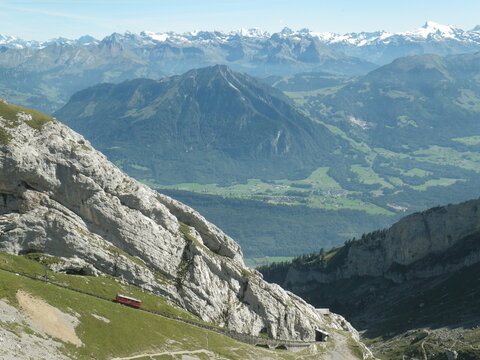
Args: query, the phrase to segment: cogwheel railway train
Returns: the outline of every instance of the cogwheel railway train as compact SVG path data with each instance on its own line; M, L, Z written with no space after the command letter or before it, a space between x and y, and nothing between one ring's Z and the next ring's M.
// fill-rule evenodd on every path
M117 294L116 297L115 302L130 306L135 308L139 308L143 305L142 304L141 300L130 297L125 295L119 294Z

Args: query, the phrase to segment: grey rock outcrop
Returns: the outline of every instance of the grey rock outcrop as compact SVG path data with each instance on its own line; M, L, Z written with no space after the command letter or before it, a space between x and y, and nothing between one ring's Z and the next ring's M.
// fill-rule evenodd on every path
M455 351L447 350L445 354L446 354L448 360L454 360L458 359L458 353Z
M31 117L21 115L14 122L0 118L0 130L8 135L0 146L0 250L15 254L38 252L58 257L64 260L51 266L59 270L95 274L102 272L110 274L167 297L171 301L207 320L243 333L257 334L265 328L273 338L315 340L315 328L324 328L328 322L303 300L276 285L265 282L260 274L244 265L239 245L192 209L168 197L158 193L125 175L79 135L57 121L49 121L39 128L28 122Z
M361 276L384 277L399 283L409 279L428 278L457 270L480 261L480 249L474 240L480 238L480 198L459 204L433 208L426 211L413 214L402 219L387 230L376 232L366 239L353 242L344 247L341 261L337 261L335 269L331 270L290 268L284 282L299 284L311 282L329 283L334 281Z

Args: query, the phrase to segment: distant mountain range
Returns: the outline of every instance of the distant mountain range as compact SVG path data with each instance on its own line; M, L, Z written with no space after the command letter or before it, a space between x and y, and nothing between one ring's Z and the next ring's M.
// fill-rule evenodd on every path
M0 96L12 102L41 109L46 112L51 113L63 105L74 92L102 82L118 82L139 77L155 79L182 73L195 68L224 64L235 70L261 76L272 75L285 75L308 71L322 71L332 73L354 75L362 74L374 69L376 65L364 60L346 55L340 51L332 49L313 36L294 37L275 34L270 37L251 37L240 34L224 36L219 33L200 32L188 39L182 36L173 36L169 39L162 35L126 33L122 35L115 33L99 41L87 36L77 40L57 39L43 43L37 42L27 42L11 37L2 37L0 51Z
M86 37L81 47L62 39L44 46L17 49L4 47L0 48L0 96L11 102L37 107L52 113L62 107L75 92L100 83L108 83L75 95L63 114L80 126L88 126L88 136L118 164L131 174L151 184L170 185L171 189L192 190L213 195L241 197L275 204L298 205L335 212L327 232L318 237L322 243L336 243L385 222L384 218L436 205L439 201L454 202L465 200L479 187L478 171L480 167L478 117L480 111L478 54L445 56L425 55L402 58L362 76L345 75L337 69L356 69L370 63L343 55L306 31L294 32L286 29L280 33L268 36L257 31L223 35L225 40L217 41L222 33L198 33L190 35L198 44L160 34L115 34L99 41ZM245 73L263 74L262 81L282 91L296 101L298 108L278 91L264 86L249 77L227 70L225 80L211 72L211 80L199 70L191 71L189 76L166 76L201 66L211 67L212 63L226 63L234 69L245 69ZM339 210L365 212L373 221L358 221L368 227L348 228L338 226ZM286 152L258 151L260 133L271 144L279 130L284 130ZM234 136L224 137L228 124L237 124L243 117L252 123L234 135L253 136L243 144ZM137 146L107 135L125 136L130 132L134 134ZM254 119L266 116L268 126L261 129ZM277 233L264 236L265 243L278 241ZM222 100L209 108L207 95ZM180 184L190 177L196 176L194 184ZM184 124L188 132L180 133L176 124ZM146 144L152 144L153 152L140 150ZM308 235L310 246L315 246L316 237ZM334 228L342 229L336 238L331 235ZM219 166L204 166L207 158ZM425 36L424 41L432 41L440 36ZM306 70L311 70L291 76L292 71ZM161 117L163 129L155 122ZM165 92L167 85L172 87L172 93ZM149 36L149 45L142 41Z
M358 57L375 63L381 65L389 63L399 57L412 55L429 54L446 55L475 52L480 51L480 25L467 31L461 29L450 25L449 26L438 24L429 20L420 28L410 31L395 33L389 33L384 31L351 33L343 35L328 33L324 33L316 34L324 43L351 56Z
M129 48L144 47L153 47L165 44L180 46L188 46L205 49L219 44L228 45L238 48L238 42L243 45L262 44L269 41L281 41L296 42L307 39L316 39L332 48L342 51L349 55L366 59L379 64L385 64L400 56L404 56L425 53L434 53L440 55L477 51L480 49L480 25L470 30L466 30L450 25L443 25L428 20L422 27L409 31L394 33L384 31L366 32L355 32L344 34L328 32L315 32L305 28L297 31L287 28L275 33L270 33L257 28L249 29L242 29L230 32L216 31L197 31L182 33L169 32L157 33L149 31L144 31L138 34L127 32L123 34L113 33L100 41L88 35L83 36L77 39L69 39L61 37L45 41L27 41L14 36L0 35L0 46L19 49L30 48L40 49L54 44L73 47L99 45L101 41L116 41Z
M443 25L428 20L422 27L405 32L391 33L384 31L364 32L341 34L329 32L314 32L306 28L295 31L287 27L276 33L270 33L257 28L236 30L228 32L218 31L195 31L183 33L169 32L159 33L144 31L137 34L128 31L123 34L115 33L105 38L115 37L124 43L136 46L146 46L166 42L180 44L191 43L189 44L200 43L229 42L240 39L246 40L251 39L258 40L275 38L298 39L309 36L318 38L328 44L349 44L358 47L392 43L399 39L412 42L433 41L439 42L447 40L453 40L466 43L471 42L480 44L480 25L470 30L466 30L450 25ZM15 48L40 48L54 44L63 44L73 46L97 44L101 42L87 34L77 39L69 39L61 37L45 41L27 41L14 36L0 35L0 45Z
M480 51L480 27L468 31L427 22L424 27L413 31L394 34L384 32L340 34L316 33L306 29L296 31L286 28L279 32L271 34L255 29L230 32L202 31L179 34L171 32L162 33L144 32L137 34L129 32L122 34L114 33L99 41L88 35L75 39L58 38L47 41L27 41L11 36L0 35L0 96L12 102L37 108L50 113L62 106L74 92L101 82L117 82L140 77L156 79L166 76L180 74L192 69L221 64L227 65L234 70L261 77L291 75L303 72L325 72L337 75L362 75L399 57L429 53L447 55Z
M69 39L61 37L45 41L29 40L25 40L14 36L8 35L4 35L0 34L0 46L3 47L19 49L31 48L38 49L53 45L78 46L84 46L96 44L100 42L93 37L88 35L83 36L77 39Z

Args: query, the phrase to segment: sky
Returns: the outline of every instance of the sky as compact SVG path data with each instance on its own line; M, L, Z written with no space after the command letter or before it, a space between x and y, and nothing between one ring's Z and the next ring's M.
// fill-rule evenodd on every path
M258 28L271 32L276 32L286 27L294 29L308 28L313 31L340 33L383 30L391 32L407 31L420 27L428 20L447 25L454 25L467 30L480 24L480 0L398 0L394 1L388 0L251 0L135 0L54 0L48 1L26 0L4 1L0 0L0 34L16 36L28 40L45 40L57 37L77 38L86 34L101 38L114 32L132 31L137 33L144 30L159 32L171 31L182 32L197 30L219 30L228 31L243 28Z

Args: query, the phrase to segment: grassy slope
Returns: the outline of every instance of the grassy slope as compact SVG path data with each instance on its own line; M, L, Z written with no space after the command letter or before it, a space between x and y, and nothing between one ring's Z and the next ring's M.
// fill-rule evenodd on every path
M38 111L29 108L21 107L1 102L0 101L0 114L4 119L8 120L10 126L15 126L17 122L17 113L22 112L31 115L32 119L26 123L33 128L38 129L44 124L50 121L53 121L53 118Z
M270 358L294 359L298 357L292 353L265 350L235 341L225 336L173 320L147 313L40 282L0 271L0 299L5 299L14 306L18 306L15 296L17 290L22 289L44 300L60 310L78 316L80 323L75 331L85 345L79 348L65 343L63 350L67 356L79 359L106 359L116 356L125 356L142 353L156 353L166 351L192 351L206 348L221 358L236 359L256 359L261 357ZM145 307L165 312L191 320L196 320L194 316L167 303L163 298L146 293L132 286L122 284L109 277L86 277L53 273L47 270L45 266L28 258L0 253L0 267L40 276L48 275L49 279L80 289L113 298L117 292L125 293L142 299ZM108 324L95 318L92 313L111 320ZM305 359L317 357L299 353Z
M3 124L0 124L0 145L7 145L11 141L12 137L11 133L5 128L12 128L16 127L20 124L17 117L17 113L24 113L30 115L31 119L26 121L27 124L33 128L38 130L46 123L50 121L54 121L54 119L49 116L35 110L27 108L21 107L16 106L8 104L0 99L0 117L4 119Z
M477 172L480 167L478 132L478 127L473 119L478 118L479 100L474 93L478 86L478 63L475 55L452 58L443 58L426 55L418 57L405 58L372 72L367 76L347 82L330 96L321 93L322 86L298 89L286 80L280 81L289 96L314 119L324 122L331 130L354 144L362 144L361 150L366 156L343 173L338 172L334 177L344 189L362 192L361 198L363 202L384 206L391 203L414 210L432 206L433 193L438 198L445 196L455 202L467 200L479 185ZM451 128L451 123L463 123L454 128L463 133L463 137L454 137ZM352 120L353 116L366 122L367 128L362 128ZM398 146L390 146L393 142L399 142ZM437 77L448 80L437 82ZM383 134L378 134L378 128L382 128ZM414 168L418 169L416 173L409 172ZM416 123L423 120L423 127ZM388 146L390 150L380 149Z

